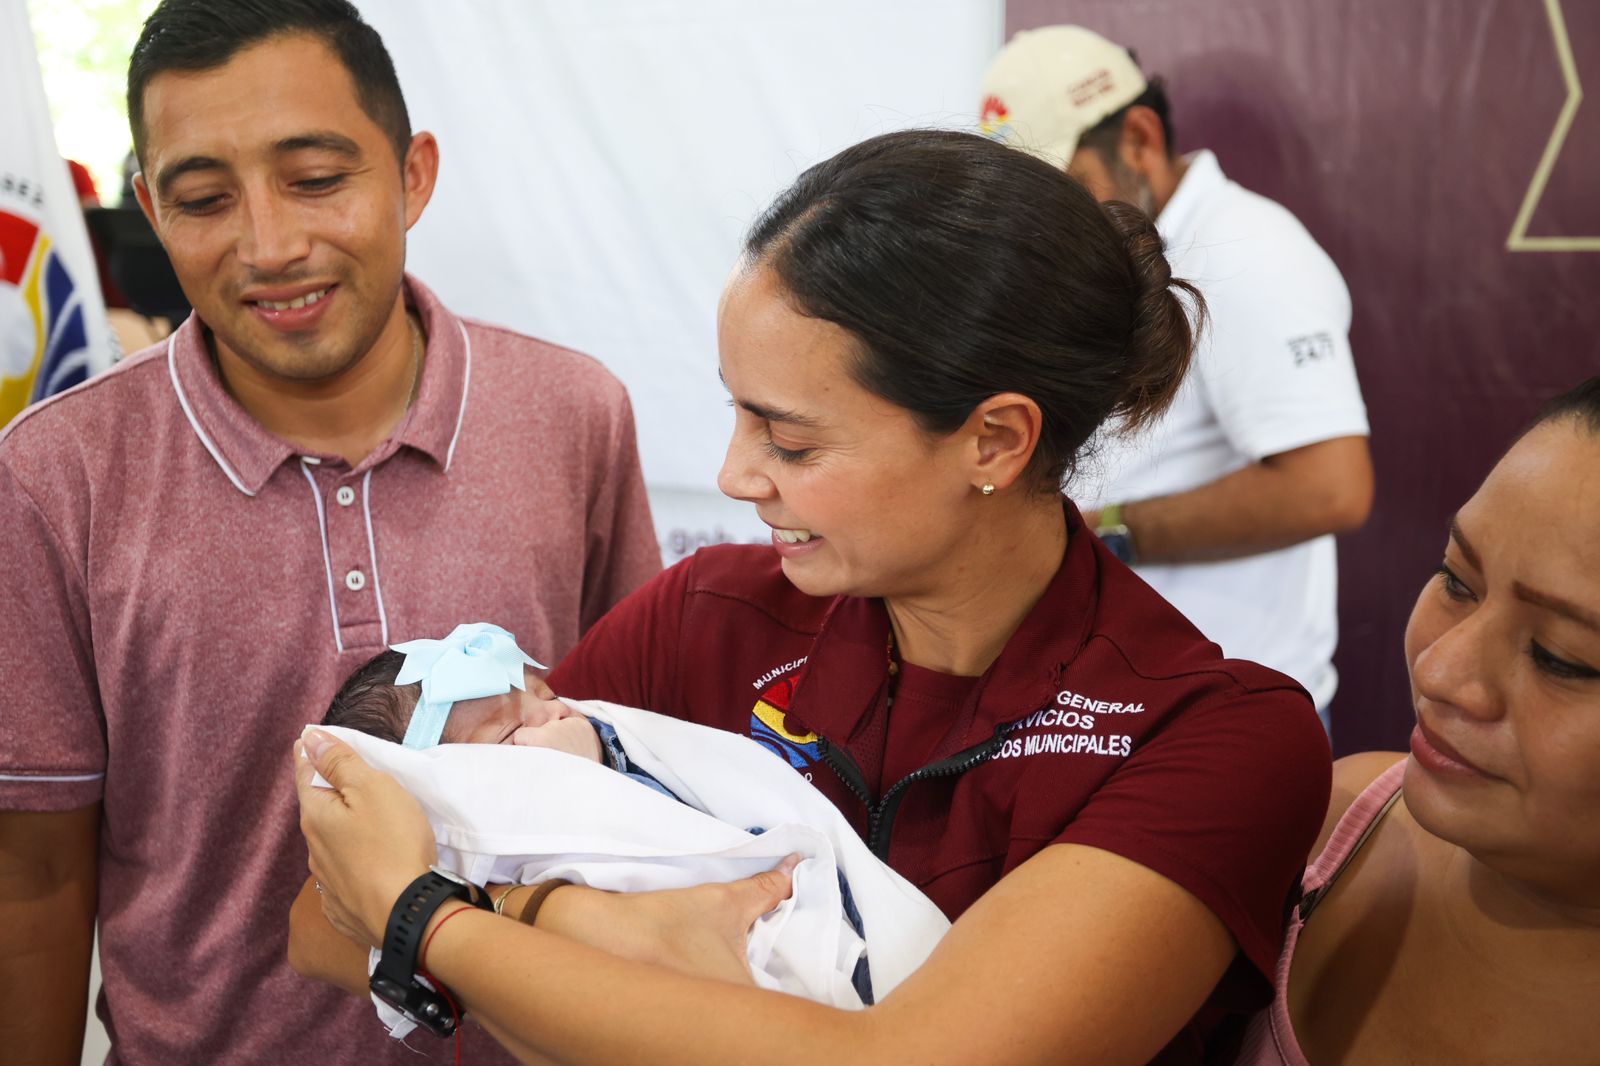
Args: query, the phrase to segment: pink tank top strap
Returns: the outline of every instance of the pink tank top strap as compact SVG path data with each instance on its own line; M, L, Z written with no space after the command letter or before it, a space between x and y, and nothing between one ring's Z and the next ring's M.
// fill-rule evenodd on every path
M1373 780L1351 804L1335 827L1322 851L1307 869L1302 880L1303 898L1298 910L1298 918L1303 922L1324 896L1380 823L1387 812L1399 799L1407 760L1401 759Z
M1287 987L1302 924L1400 796L1406 760L1402 759L1376 778L1353 802L1336 826L1323 850L1303 874L1303 901L1291 915L1275 979L1275 996L1272 1004L1254 1017L1247 1030L1234 1066L1309 1066L1297 1040L1288 1009Z

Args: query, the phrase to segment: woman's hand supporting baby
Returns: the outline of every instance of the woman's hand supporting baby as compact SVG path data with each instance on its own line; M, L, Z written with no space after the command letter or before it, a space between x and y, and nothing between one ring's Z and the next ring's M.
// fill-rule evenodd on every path
M308 844L310 873L321 883L323 908L331 924L348 938L371 948L381 945L391 908L403 891L435 861L437 853L431 830L418 803L389 776L371 768L349 746L315 729L295 745L295 773L301 811L300 826ZM319 772L333 786L330 790L312 785L313 777Z
M301 807L301 827L309 846L311 874L322 884L321 907L331 926L365 948L381 944L390 911L404 889L436 859L436 848L421 806L389 776L368 766L348 745L315 729L296 745L295 772ZM789 896L798 856L791 856L772 870L739 881L664 891L616 894L573 884L550 895L537 914L537 928L633 961L644 962L700 977L753 985L745 948L751 925ZM311 784L317 772L334 787L328 790ZM317 972L313 959L301 971Z
M773 869L739 881L678 889L636 893L611 893L575 885L553 893L538 912L537 928L559 934L617 956L662 966L684 974L754 985L745 949L751 925L791 895L791 875L800 858L792 855Z

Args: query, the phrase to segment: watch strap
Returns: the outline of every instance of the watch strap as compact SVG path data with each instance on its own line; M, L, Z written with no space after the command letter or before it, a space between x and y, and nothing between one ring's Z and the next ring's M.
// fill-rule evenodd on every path
M432 869L413 881L400 896L391 910L378 963L369 982L370 990L439 1037L451 1036L458 1023L444 995L420 982L417 977L417 963L427 925L437 909L453 900L461 900L486 909L490 907L487 893L464 881L446 877Z
M1132 566L1138 561L1138 555L1132 532L1124 521L1124 503L1119 502L1106 505L1100 510L1094 532L1122 563Z

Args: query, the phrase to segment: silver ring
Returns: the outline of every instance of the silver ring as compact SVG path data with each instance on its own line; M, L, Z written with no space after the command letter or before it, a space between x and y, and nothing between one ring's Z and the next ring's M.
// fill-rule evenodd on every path
M319 880L314 880L314 890L318 893L323 893L323 887Z

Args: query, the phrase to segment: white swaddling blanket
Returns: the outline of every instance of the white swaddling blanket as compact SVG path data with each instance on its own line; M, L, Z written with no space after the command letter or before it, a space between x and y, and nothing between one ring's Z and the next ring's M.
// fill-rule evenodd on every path
M610 891L645 891L735 880L766 870L791 853L801 854L790 898L755 923L746 951L757 984L846 1009L863 1006L851 979L859 958L867 955L874 998L879 1000L923 962L950 925L940 910L911 884L875 857L831 802L781 759L747 737L611 703L566 701L581 713L612 724L630 760L683 800L681 804L604 765L548 749L495 745L449 744L418 751L341 728L321 727L350 744L369 764L394 776L421 804L430 821L443 866L477 883L533 883L557 876ZM838 872L846 879L866 933L864 944L844 914ZM380 1002L379 1014L399 1037L412 1025Z

